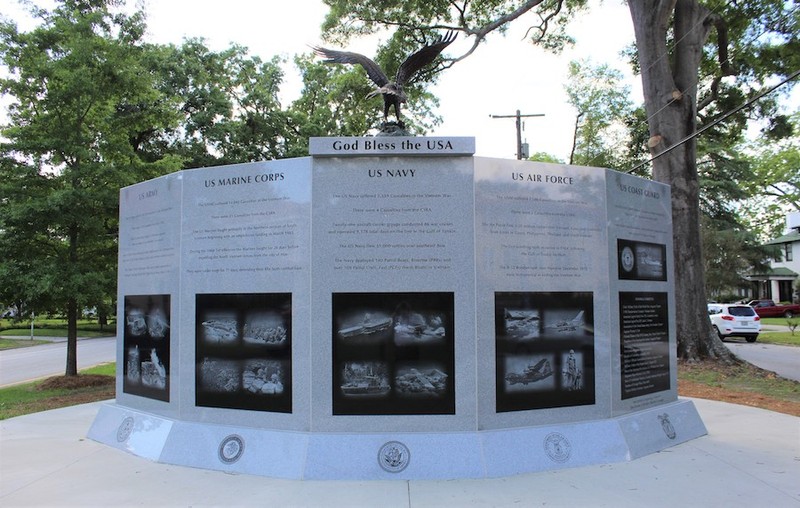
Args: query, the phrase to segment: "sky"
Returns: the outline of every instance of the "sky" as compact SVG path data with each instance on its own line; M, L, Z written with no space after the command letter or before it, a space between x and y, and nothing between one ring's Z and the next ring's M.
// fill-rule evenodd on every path
M605 63L625 73L635 103L641 102L641 84L618 54L634 39L628 8L619 0L590 0L591 9L574 20L569 31L576 40L575 46L558 55L547 52L523 40L525 30L537 20L531 13L512 24L506 35L492 34L476 52L443 73L432 91L440 98L438 112L444 122L427 134L433 136L470 136L476 138L476 156L516 158L516 128L514 119L493 119L490 115L540 114L545 116L524 119L523 142L528 142L530 153L542 151L568 161L571 146L576 112L569 106L564 88L570 60L589 58L596 64ZM187 38L203 37L212 50L219 51L235 43L247 47L250 54L267 60L277 55L287 59L281 97L285 107L300 94L300 76L292 61L293 55L310 52L309 45L323 45L319 30L328 8L319 0L265 1L243 0L128 0L128 7L143 6L147 16L148 42L179 44ZM344 49L374 56L375 39L351 41ZM3 14L18 23L20 30L31 29L16 1ZM473 41L462 37L449 47L454 55L463 53ZM36 0L37 4L52 8L53 0ZM376 101L376 108L382 108L381 101Z
M576 112L569 106L564 88L570 60L589 58L596 64L605 63L625 73L635 102L641 102L641 84L618 54L634 39L629 10L618 0L606 0L601 4L595 0L591 9L573 22L570 32L576 40L575 46L559 55L553 55L523 40L525 30L537 20L533 17L516 20L506 36L494 35L475 53L444 72L432 90L440 99L438 111L444 122L428 134L434 136L472 136L476 138L476 156L516 158L516 128L514 119L493 119L490 115L514 115L518 109L524 114L541 114L545 116L524 119L523 141L529 144L530 153L541 151L549 153L563 160L569 160ZM320 35L320 27L328 8L319 0L303 0L258 2L251 0L145 0L145 9L148 14L148 38L151 42L179 44L184 38L204 37L212 50L224 49L234 42L249 48L251 54L266 60L276 55L285 56L289 62L281 95L287 102L299 96L300 78L291 61L293 55L310 52L308 45L323 45ZM343 49L374 56L374 40L353 40ZM473 41L460 38L447 49L453 54L461 54ZM382 108L382 102L376 101L376 108Z

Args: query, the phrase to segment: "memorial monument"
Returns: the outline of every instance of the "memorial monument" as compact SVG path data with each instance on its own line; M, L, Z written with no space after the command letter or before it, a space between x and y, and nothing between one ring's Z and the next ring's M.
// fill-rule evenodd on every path
M102 406L88 437L149 459L172 464L293 479L404 479L489 477L631 460L707 433L691 401L677 399L670 189L663 184L605 169L475 157L474 138L400 136L396 137L311 138L309 157L183 171L121 189L120 202L117 399ZM437 53L453 39L446 36L430 47Z

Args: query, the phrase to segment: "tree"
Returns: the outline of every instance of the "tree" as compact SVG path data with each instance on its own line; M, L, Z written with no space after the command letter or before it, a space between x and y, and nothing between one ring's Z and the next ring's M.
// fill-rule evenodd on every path
M628 4L634 25L638 64L641 72L650 136L648 146L653 156L653 176L657 180L671 185L673 229L675 268L677 330L679 356L687 359L710 358L730 359L730 353L711 331L705 311L705 295L700 234L700 182L697 169L696 139L687 139L697 131L698 115L711 122L716 116L711 108L717 107L724 95L720 93L723 79L747 69L741 61L732 62L728 55L730 30L734 26L738 29L735 40L741 41L748 30L759 24L772 31L784 31L787 25L776 26L774 19L783 13L783 2L767 0L741 2L735 5L709 3L703 4L696 0L630 0ZM717 34L715 57L718 66L713 67L708 53L703 52L713 29ZM794 41L777 39L780 44L764 44L764 52L771 52L773 46L797 45L795 32ZM701 77L708 76L709 82L699 100ZM761 75L787 72L778 66ZM728 87L728 98L736 89ZM707 74L701 76L701 66Z
M11 124L2 127L2 173L0 228L0 286L13 287L32 305L63 309L68 321L66 376L77 375L77 322L81 308L98 305L115 291L117 205L119 188L137 181L140 174L152 175L177 169L173 159L146 161L138 156L135 141L144 133L163 128L174 119L157 106L163 98L141 62L147 60L146 48L140 43L144 32L143 14L124 15L113 11L118 2L111 0L66 0L51 12L37 10L40 26L24 34L11 22L0 23L0 56L9 76L0 81L0 89L13 100L10 110Z
M646 118L649 129L648 147L654 156L653 173L655 179L671 185L675 269L678 356L694 360L704 358L731 360L732 356L711 330L707 317L700 235L699 196L700 185L696 163L696 141L688 138L696 132L699 118L709 127L726 114L737 98L755 97L770 76L788 76L800 59L797 11L781 0L747 0L732 3L714 0L701 3L697 0L628 0L636 41L636 64L642 76ZM396 29L389 43L416 31L451 29L473 38L473 46L462 55L451 60L450 65L470 55L490 32L497 30L535 10L539 20L530 29L533 41L555 50L569 40L563 27L572 14L585 6L586 2L568 0L503 2L476 0L459 3L441 2L404 2L388 6L364 0L327 0L331 10L325 26L334 37L343 37L375 32L379 27ZM775 117L775 101L765 100L759 103L756 114ZM730 131L742 130L747 118L741 114L725 124ZM729 58L729 49L735 50L735 62ZM713 30L718 35L715 41L708 40Z
M180 157L185 168L203 167L280 158L285 157L292 138L288 114L282 109L278 95L283 76L278 57L266 62L255 56L249 56L246 48L235 44L220 52L211 51L202 39L190 39L179 45L152 47L151 58L147 63L156 79L155 85L160 93L169 100L180 117L173 129L156 132L141 144L140 150L158 157L169 155Z
M627 135L625 120L632 112L629 87L621 85L622 73L604 64L594 65L589 61L570 61L568 81L565 87L569 102L577 111L570 164L577 164L622 169L621 160L616 154L616 147L625 146Z
M800 211L800 139L796 136L778 140L763 136L748 147L752 154L749 158L752 176L745 187L750 197L743 204L751 219L749 223L752 229L760 233L763 240L777 237L783 234L785 226L785 215L791 211ZM789 132L794 133L800 132L800 112L791 118L788 124Z

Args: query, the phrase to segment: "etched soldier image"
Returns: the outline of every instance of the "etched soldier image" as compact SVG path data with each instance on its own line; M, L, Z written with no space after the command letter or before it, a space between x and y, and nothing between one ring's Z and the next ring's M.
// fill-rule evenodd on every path
M287 339L287 326L282 315L276 312L264 311L250 313L247 317L243 329L243 339L245 343L264 345L278 346L284 344Z
M561 364L565 366L562 372L562 388L568 391L579 390L583 387L582 378L582 356L579 352L577 356L581 357L581 359L576 358L576 354L574 350L570 350L568 354L565 354Z

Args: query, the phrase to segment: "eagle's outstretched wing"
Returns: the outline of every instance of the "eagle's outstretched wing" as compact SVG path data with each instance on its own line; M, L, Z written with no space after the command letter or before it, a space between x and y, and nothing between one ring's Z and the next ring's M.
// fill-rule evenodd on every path
M324 48L312 46L316 54L326 58L323 63L332 63L359 64L364 68L370 78L378 87L382 87L389 83L389 79L381 68L374 61L367 57L358 53L332 50Z
M410 56L402 63L397 72L395 81L398 85L402 86L418 71L429 64L450 44L456 39L457 34L452 31L448 31L444 36L440 36L436 42L425 46Z

